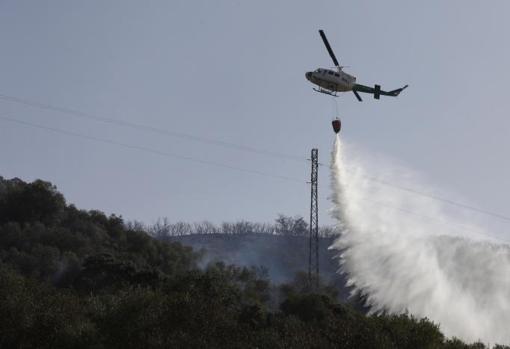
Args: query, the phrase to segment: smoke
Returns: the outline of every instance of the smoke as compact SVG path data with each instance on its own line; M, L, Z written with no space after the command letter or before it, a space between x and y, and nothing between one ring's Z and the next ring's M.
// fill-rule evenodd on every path
M362 165L362 161L345 159L340 140L337 135L332 156L332 215L337 221L341 234L331 247L339 251L342 272L346 274L355 291L365 295L372 312L409 313L418 317L426 317L439 324L442 331L449 337L454 336L469 342L480 340L485 342L506 344L510 343L510 257L510 247L492 238L483 237L486 233L472 215L468 216L434 200L388 186L374 180L373 170L370 180ZM414 177L407 171L399 168L386 174L399 183L412 182Z

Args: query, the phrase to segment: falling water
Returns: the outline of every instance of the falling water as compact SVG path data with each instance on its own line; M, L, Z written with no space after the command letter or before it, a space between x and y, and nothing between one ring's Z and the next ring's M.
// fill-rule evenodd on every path
M337 221L341 234L331 248L338 249L340 256L341 272L346 273L354 291L364 293L372 312L386 311L392 313L408 312L418 317L426 317L439 324L442 331L449 337L454 336L467 341L481 340L486 343L510 344L510 246L494 240L475 238L472 233L483 231L469 216L459 217L449 213L447 207L439 202L398 190L375 181L365 171L361 161L346 159L341 142L337 135L332 156L332 215Z

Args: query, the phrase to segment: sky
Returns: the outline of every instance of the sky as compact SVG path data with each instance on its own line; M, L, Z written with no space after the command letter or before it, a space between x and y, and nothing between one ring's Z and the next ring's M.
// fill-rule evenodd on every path
M308 183L310 149L317 147L322 165L319 171L320 223L332 223L328 215L330 190L328 166L334 137L330 122L336 116L342 117L342 140L376 159L402 164L442 191L441 196L459 200L493 212L509 215L510 167L506 150L510 148L510 100L508 96L510 49L508 42L510 3L506 1L291 1L55 1L0 0L0 95L76 110L87 115L146 125L163 133L95 121L60 112L24 105L0 98L0 176L30 181L39 178L53 182L72 204L84 209L98 209L150 224L165 216L171 221L273 221L278 213L308 217L310 190ZM315 93L303 74L319 67L333 66L318 34L318 29L324 29L340 63L364 85L380 84L387 90L410 84L399 97L375 100L366 95L360 104L350 92L337 98L338 112L332 97ZM238 149L246 147L286 156L273 156ZM171 132L190 135L202 141L172 136ZM204 139L237 145L233 147L219 146ZM52 132L48 128L63 130L69 134Z

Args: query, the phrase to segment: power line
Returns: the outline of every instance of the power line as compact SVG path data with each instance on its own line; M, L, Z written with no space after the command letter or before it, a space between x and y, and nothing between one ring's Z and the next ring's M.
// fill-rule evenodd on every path
M175 158L196 163L228 169L257 175L261 176L302 183L306 183L306 181L291 177L266 173L261 171L237 167L222 163L194 158L173 153L166 152L147 147L134 145L115 141L109 139L86 135L65 130L19 120L4 116L0 116L0 119L9 122L40 129L69 136L81 138L118 146L133 149L167 157Z
M46 126L16 119L0 115L0 119L9 122L29 127L70 136L122 147L132 149L170 158L175 158L205 165L219 167L260 176L301 183L307 183L306 181L299 179L286 176L271 174L260 171L236 167L226 164L184 156L172 153L164 152L156 149L119 142L108 139L78 133L61 129ZM397 210L412 216L433 221L437 224L448 226L448 223L413 211L384 203L368 200L364 200L370 203L382 206L390 209ZM456 225L463 226L468 230L481 235L485 235L504 242L509 242L509 241L486 234L461 224Z
M490 237L491 238L505 243L510 244L510 240L496 237L488 233L476 228L466 224L460 223L456 223L448 222L443 219L440 219L419 213L414 212L414 211L396 206L381 202L377 201L369 200L365 199L364 201L370 204L381 206L387 208L405 213L410 216L427 220L439 225L452 228L453 229L461 229L478 235ZM457 226L459 228L453 228L453 226Z
M113 118L101 116L83 112L78 110L29 100L7 95L0 94L0 99L11 102L39 109L52 111L98 122L120 126L159 134L167 136L189 140L218 146L272 157L295 161L303 162L307 159L300 157L281 153L223 141L209 138L201 137L181 132L172 131L145 124L130 122Z
M375 182L404 191L438 201L469 210L476 212L494 217L506 221L510 221L510 217L499 213L495 213L462 203L457 202L449 199L434 195L419 191L411 188L395 185L386 181L373 177L364 175L364 177L369 180Z
M223 147L272 157L301 162L307 161L301 157L281 153L213 139L196 136L180 132L171 131L159 128L149 125L130 122L117 119L99 116L87 113L74 109L42 103L8 95L0 94L0 99L40 109L48 110L74 116L79 118L93 120L98 122L131 128L164 135ZM502 214L493 212L469 205L451 200L440 196L434 195L411 188L401 186L370 176L364 175L363 177L371 181L403 191L411 193L461 208L490 216L506 221L510 221L510 217ZM322 163L318 165L324 166Z

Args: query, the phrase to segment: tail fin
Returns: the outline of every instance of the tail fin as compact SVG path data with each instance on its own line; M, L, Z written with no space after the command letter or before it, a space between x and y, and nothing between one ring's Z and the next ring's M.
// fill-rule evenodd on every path
M409 86L407 85L406 85L401 88L393 90L388 92L389 95L397 97L395 96L397 96L405 89Z
M375 84L374 88L374 92L373 94L375 99L380 99L381 91L381 86L377 84Z

